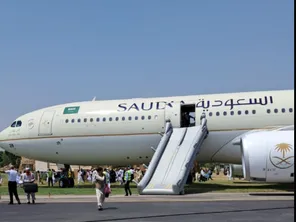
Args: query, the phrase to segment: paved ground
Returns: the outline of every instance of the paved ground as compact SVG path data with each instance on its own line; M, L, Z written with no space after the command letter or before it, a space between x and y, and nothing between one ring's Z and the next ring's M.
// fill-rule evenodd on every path
M35 205L29 205L25 204L12 206L5 203L0 204L0 217L1 222L14 222L19 221L42 222L50 222L68 221L79 222L114 221L179 221L208 221L212 222L219 221L262 222L281 221L290 222L294 221L294 201L229 201L207 202L157 202L153 203L149 202L111 203L106 202L104 211L100 212L96 210L96 203L39 203Z
M108 199L104 206L105 210L101 212L97 211L96 204L96 199L92 196L53 196L49 198L46 196L38 196L37 205L29 205L25 204L19 205L7 205L9 197L5 196L0 200L0 222L27 221L38 222L42 221L47 222L71 221L78 222L115 221L180 221L209 221L213 222L218 221L250 221L254 222L258 221L262 222L267 221L281 221L290 222L294 221L294 196L264 195L254 196L246 194L225 194L209 193L207 194L202 194L178 196L134 196L130 197L114 196ZM24 197L22 197L22 202L25 202Z
M190 202L213 201L245 201L268 200L294 200L294 192L287 193L289 192L279 193L274 192L270 193L254 193L254 196L247 193L207 193L184 195L160 195L151 195L147 196L135 195L128 197L121 195L113 195L107 199L107 202ZM37 194L38 203L53 203L84 202L91 202L91 203L96 201L95 195L59 195L45 196L41 196ZM0 197L0 202L8 203L10 197L6 196ZM23 202L26 202L25 195L19 196Z

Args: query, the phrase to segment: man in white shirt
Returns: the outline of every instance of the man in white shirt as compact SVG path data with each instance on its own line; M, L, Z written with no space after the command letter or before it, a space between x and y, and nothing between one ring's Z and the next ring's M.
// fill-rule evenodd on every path
M11 166L11 169L4 172L7 174L8 174L8 189L10 197L10 201L9 204L13 204L13 196L14 194L16 201L17 199L18 204L21 204L17 191L17 181L16 183L17 176L17 172L14 167L15 166Z
M78 181L78 185L81 185L79 184L84 183L83 178L83 173L81 169L78 171L78 179L77 177Z
M103 210L103 204L105 200L105 185L106 187L105 181L105 177L103 173L103 169L102 167L98 167L97 172L95 175L95 177L96 183L95 181L96 189L96 194L97 198L98 210L101 211Z
M124 171L125 170L121 169L117 171L117 180L120 184L121 186L123 183L123 175Z

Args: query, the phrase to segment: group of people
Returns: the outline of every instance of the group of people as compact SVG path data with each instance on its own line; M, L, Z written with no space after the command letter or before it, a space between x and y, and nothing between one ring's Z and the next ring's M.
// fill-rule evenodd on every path
M109 175L110 183L113 183L118 182L120 185L124 184L124 175L126 170L129 170L126 168L119 168L111 169L105 168L104 171L106 173ZM78 170L77 179L77 185L85 183L86 181L91 182L93 183L94 181L93 173L95 169L86 169L86 170L81 168L81 169ZM133 179L134 182L137 183L141 180L144 175L144 171L143 171L139 168L133 169L135 168L130 167L130 169Z
M5 171L6 174L8 174L8 188L10 199L9 205L10 203L10 205L14 204L13 197L14 196L19 205L20 204L21 204L18 194L17 189L17 180L18 174L17 169L16 171L13 165L12 167L11 165L10 170ZM26 184L30 184L35 182L35 177L33 173L31 172L29 168L26 168L24 172L21 176L24 186L26 189ZM35 200L36 200L35 196L35 192L29 191L28 191L25 189L25 191L27 195L27 204L30 204L32 198L32 203L35 204Z
M98 169L93 169L91 175L92 173L92 180L95 185L95 189L97 200L98 209L99 211L103 210L103 204L106 197L108 197L111 192L111 187L110 174L108 170L101 167L96 168ZM18 173L14 166L10 166L10 170L5 171L6 174L8 174L8 188L10 199L9 204L14 204L13 196L14 196L18 204L21 204L20 198L19 198L17 190L17 181ZM132 194L130 187L130 183L133 181L133 177L134 171L131 167L127 167L124 171L123 178L124 188L127 196ZM24 172L21 176L21 181L22 180L24 184L24 189L26 186L26 184L35 183L35 177L29 168L26 168ZM35 192L29 191L26 192L26 188L25 190L27 197L27 203L30 204L32 199L32 203L35 204L36 197L35 196ZM48 179L51 178L50 175L49 175Z

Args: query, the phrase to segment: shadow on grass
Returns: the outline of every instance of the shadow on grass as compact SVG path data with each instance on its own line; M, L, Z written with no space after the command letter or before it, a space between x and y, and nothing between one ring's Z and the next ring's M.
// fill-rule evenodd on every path
M261 183L241 181L218 181L213 180L213 181L200 182L191 184L185 186L185 194L193 194L215 192L227 192L232 193L239 192L243 193L254 192L273 192L277 191L282 192L294 192L294 184L279 184ZM73 188L59 188L56 186L48 188L47 186L39 186L39 190L40 194L46 195L50 193L54 195L59 194L74 194L72 195L83 194L87 195L93 193L94 184L82 184L84 185L76 186ZM113 189L114 194L124 194L124 185L115 184L111 184L111 189ZM7 187L0 187L0 194L4 195L8 195ZM132 192L136 194L137 192L137 187L134 183L130 185ZM24 192L21 188L19 191Z
M294 192L294 184L268 184L264 183L244 182L235 182L227 184L211 183L203 182L205 183L195 183L188 185L185 186L185 193L188 194L202 193L213 192L225 191L226 192L258 192L273 191L277 191Z
M235 181L227 183L211 182L194 183L189 185L185 185L185 193L188 194L200 193L215 192L220 192L218 191L225 192L254 192L275 191L279 191L294 192L294 184L268 184L264 183L246 182L240 181L234 182ZM80 187L74 187L77 189L94 188L94 185L90 184L86 184L82 185L78 186ZM111 186L112 189L124 189L123 185L113 184ZM131 189L135 189L138 187L134 184L130 184ZM48 188L46 187L40 187L40 189L44 188Z

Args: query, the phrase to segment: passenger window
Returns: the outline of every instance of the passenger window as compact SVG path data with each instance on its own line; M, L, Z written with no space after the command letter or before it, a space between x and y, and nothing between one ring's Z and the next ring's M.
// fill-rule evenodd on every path
M115 120L118 121L119 119L119 117L116 117Z
M100 120L100 118L97 118L96 121L99 122Z
M15 127L16 125L16 121L12 123L11 126L11 127Z
M239 109L238 114L239 115L241 115L241 111Z
M274 112L277 113L278 113L278 109L274 109Z
M267 109L267 113L271 113L271 110L269 109Z
M106 120L105 116L102 120L103 120L104 123Z
M87 122L87 118L84 118L84 122Z
M73 118L71 122L74 123L75 121Z
M218 112L216 112L216 116L219 116L221 114Z
M138 120L138 116L135 116L135 120Z
M142 116L141 119L144 120L145 118L145 116Z
M212 116L213 115L212 112L209 112L209 116Z
M81 119L78 119L77 122L80 123L81 121Z
M125 117L122 117L122 121L125 121Z
M249 113L249 111L247 110L245 110L245 114L248 115Z
M90 122L93 122L93 118L90 118Z
M285 113L285 108L282 108L282 113Z
M225 112L224 110L223 115L226 116L227 114L226 110Z
M132 117L128 117L128 120L132 120Z
M112 121L112 117L111 118L110 116L109 121Z
M293 108L289 108L289 112L293 112Z
M252 110L252 114L256 114L256 110Z
M230 115L234 115L234 111L232 111L231 110Z
M151 118L150 114L148 117L149 121Z
M68 123L70 121L67 119L66 118L65 123Z

